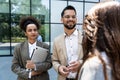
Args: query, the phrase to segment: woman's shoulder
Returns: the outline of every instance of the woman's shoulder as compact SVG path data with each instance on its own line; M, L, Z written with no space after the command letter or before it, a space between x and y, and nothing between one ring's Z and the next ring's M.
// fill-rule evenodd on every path
M37 46L39 46L43 48L47 49L51 48L49 46L49 43L42 42L38 41L37 44Z
M83 66L86 67L91 67L95 68L102 65L101 62L101 60L97 57L99 56L96 56L92 57L86 60Z
M79 80L103 80L101 79L95 79L97 71L98 72L100 72L101 74L102 66L101 62L97 56L93 56L95 57L91 57L85 61L83 65L80 70L79 76Z
M18 48L25 44L25 42L20 42L22 43L19 43L14 47Z

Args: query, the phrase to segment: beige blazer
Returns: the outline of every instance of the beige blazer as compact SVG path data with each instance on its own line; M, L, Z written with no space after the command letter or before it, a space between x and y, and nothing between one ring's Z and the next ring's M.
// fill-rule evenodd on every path
M58 80L65 80L66 78L61 76L58 71L58 70L59 65L63 65L66 66L67 64L67 57L65 43L65 37L63 33L62 35L61 35L56 38L55 39L53 43L53 48L52 61L53 66L56 71L57 71L58 75ZM78 33L79 33L78 36L79 36L78 39L78 51L79 61L83 56L82 43L82 34L79 30Z
M29 72L25 70L27 69L25 68L26 64L26 61L29 60L30 60L29 55L28 41L26 41L18 45L14 48L14 52L13 57L11 69L14 73L18 75L17 80L49 80L48 68L49 70L52 66L52 64L50 54L48 55L46 61L42 63L35 63L36 65L36 71L41 72L43 72L39 75L35 76L30 79L28 79ZM40 42L39 43L38 40L36 45L44 48L49 49L49 46L47 44Z

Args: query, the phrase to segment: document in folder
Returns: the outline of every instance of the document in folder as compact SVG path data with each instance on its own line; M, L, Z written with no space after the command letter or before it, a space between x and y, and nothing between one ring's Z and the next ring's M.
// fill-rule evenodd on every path
M35 50L31 59L33 62L44 62L46 59L48 54L48 50L41 47L39 47L37 46Z

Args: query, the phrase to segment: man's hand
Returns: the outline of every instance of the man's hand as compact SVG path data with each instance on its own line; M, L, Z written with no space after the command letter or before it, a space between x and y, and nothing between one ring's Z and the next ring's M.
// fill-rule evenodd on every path
M77 72L80 66L80 62L78 61L75 61L71 62L67 68L69 69L69 71L73 72Z
M59 66L58 70L59 72L62 76L67 77L69 73L69 69L65 66Z

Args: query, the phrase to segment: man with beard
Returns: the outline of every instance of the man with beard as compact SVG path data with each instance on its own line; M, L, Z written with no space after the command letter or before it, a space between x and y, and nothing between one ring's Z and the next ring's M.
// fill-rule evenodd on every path
M82 39L82 33L75 27L77 22L76 13L76 11L74 7L72 6L68 6L64 8L61 14L61 20L64 26L64 34L61 35L56 38L55 39L53 45L53 50L52 61L54 69L58 72L58 80L75 80L76 76L77 76L77 72L79 68L81 63L81 59L83 55L82 48L82 43L81 45Z

